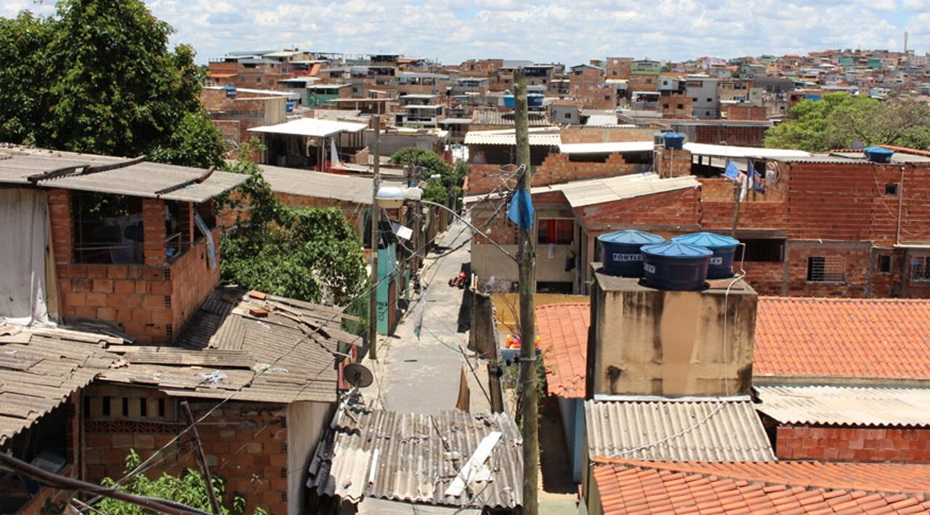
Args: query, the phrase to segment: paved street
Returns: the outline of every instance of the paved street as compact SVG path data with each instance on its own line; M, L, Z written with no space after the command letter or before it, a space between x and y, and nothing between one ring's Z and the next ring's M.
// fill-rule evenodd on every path
M369 407L404 412L432 414L455 409L462 366L466 369L471 389L471 413L490 412L490 403L485 392L486 378L485 365L477 366L472 352L467 350L467 332L460 332L460 312L464 290L448 286L448 280L457 275L470 258L468 241L471 236L470 230L459 220L437 239L439 253L430 253L421 272L422 291L419 296L413 299L407 313L399 324L393 336L379 338L378 361L366 360L365 364L371 368L376 382L362 392ZM418 324L421 328L419 337L414 333Z

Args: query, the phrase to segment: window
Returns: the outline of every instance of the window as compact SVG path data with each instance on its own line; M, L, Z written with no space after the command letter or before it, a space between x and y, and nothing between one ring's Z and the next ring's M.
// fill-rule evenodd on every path
M745 256L743 259L748 262L783 262L785 239L741 239L745 246ZM738 246L734 259L739 260L742 256Z
M890 196L898 196L899 188L899 183L889 183L885 185L885 195Z
M542 219L538 221L537 240L537 244L553 244L566 245L572 243L574 236L574 221L571 219Z
M841 256L812 256L808 258L807 281L812 282L841 282L844 280L845 264L845 258Z
M888 255L880 255L878 262L878 271L882 273L892 273L892 256Z
M683 103L679 103L678 105L677 103L677 109L684 109L684 105Z
M571 114L570 112L566 112L564 115L564 118L567 119L571 119Z
M923 282L930 281L930 256L911 256L911 268L910 275L911 281Z

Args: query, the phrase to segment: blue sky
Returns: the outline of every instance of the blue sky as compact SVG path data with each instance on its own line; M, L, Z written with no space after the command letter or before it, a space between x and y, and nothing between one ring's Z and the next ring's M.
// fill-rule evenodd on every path
M345 0L337 2L309 0L227 0L222 2L198 0L145 0L154 14L177 29L171 41L192 44L201 63L233 51L296 47L303 50L350 53L398 53L413 57L435 58L446 64L457 64L467 59L491 57L564 63L568 66L611 55L679 61L702 56L729 58L750 55L798 53L834 48L903 50L905 30L909 32L909 47L921 55L930 51L930 0L825 0L815 1L793 0L542 0L531 2L512 0L425 0L417 2L386 0ZM55 9L50 1L37 4L30 0L5 0L0 7L0 17L11 17L24 8L48 15Z

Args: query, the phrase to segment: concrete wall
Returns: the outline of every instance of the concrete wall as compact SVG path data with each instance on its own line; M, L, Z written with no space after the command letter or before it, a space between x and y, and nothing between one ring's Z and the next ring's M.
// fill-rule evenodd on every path
M747 394L751 383L751 377L757 294L747 285L739 281L728 295L724 289L710 289L693 292L663 291L641 286L637 279L623 279L596 272L592 302L593 341L589 343L588 394L636 394L674 396ZM597 271L600 265L596 262L593 266Z
M325 403L307 402L294 402L287 407L287 433L286 437L287 457L287 496L288 502L287 511L288 515L298 515L305 512L306 490L306 483L309 465L312 455L321 438L324 428L323 421L331 420L333 406Z
M776 445L776 452L778 460L805 460L851 462L867 462L930 463L930 429L921 428L871 427L785 425L777 428Z

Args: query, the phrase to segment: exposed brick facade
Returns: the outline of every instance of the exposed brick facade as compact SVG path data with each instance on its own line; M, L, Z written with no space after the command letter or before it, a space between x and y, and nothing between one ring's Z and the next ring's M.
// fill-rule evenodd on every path
M241 493L249 502L247 513L260 506L270 513L287 513L288 467L286 409L283 405L252 403L228 402L196 426L211 473L225 480L225 504L228 508L234 493ZM161 460L145 474L154 479L165 472L176 476L188 468L199 470L192 436L189 432L172 442L187 425L177 400L153 390L102 385L88 388L91 403L105 399L118 407L124 397L147 399L153 407L161 400L170 408L168 417L146 421L141 418L132 419L113 415L104 417L95 412L86 414L84 426L86 480L97 484L105 477L122 478L125 458L133 448L144 461L160 449ZM191 402L192 413L198 419L214 406L216 401L201 403Z
M219 283L219 268L209 269L207 245L204 238L198 238L169 262L166 254L165 213L164 201L143 199L144 264L82 264L72 262L74 244L69 192L65 190L52 190L49 197L52 232L60 294L62 314L106 320L120 324L125 332L141 344L171 344L174 336L206 297ZM218 252L219 231L214 229L212 236ZM187 213L188 224L192 223L192 213L188 208L181 211ZM194 234L189 225L185 234Z
M778 460L806 460L852 462L877 462L930 463L930 429L916 428L813 426L781 426L777 428L776 453Z

